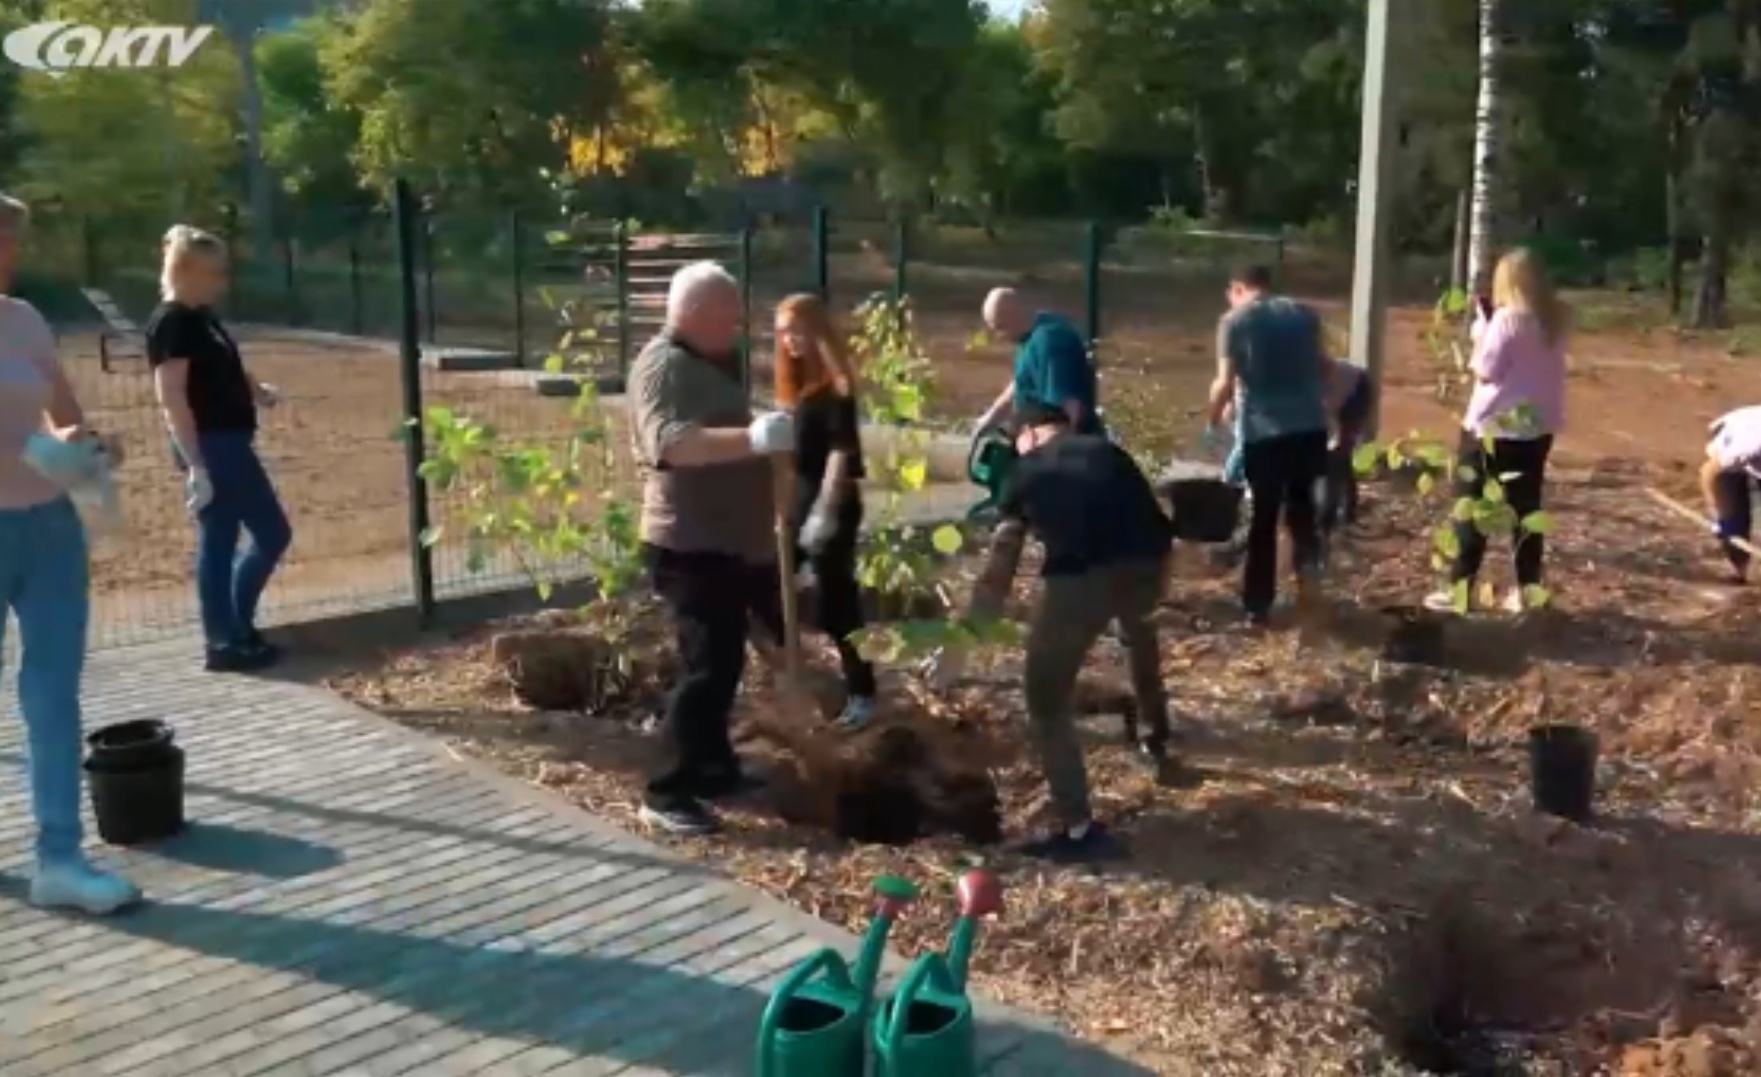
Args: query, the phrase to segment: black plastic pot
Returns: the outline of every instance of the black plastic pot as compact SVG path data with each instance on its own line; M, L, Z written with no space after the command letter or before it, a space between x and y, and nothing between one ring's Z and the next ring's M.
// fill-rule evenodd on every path
M88 753L84 764L89 794L100 837L109 844L127 846L159 841L179 833L185 825L184 804L185 757L170 726L158 720L138 720L104 727L87 736Z
M1238 487L1214 478L1189 478L1170 481L1164 487L1169 500L1176 538L1184 541L1215 544L1228 542L1233 538L1239 522L1243 491Z
M1383 645L1382 656L1388 661L1397 663L1441 667L1446 663L1445 621L1422 607L1392 606L1383 608L1382 613L1394 622Z
M1576 822L1586 822L1593 814L1598 743L1594 733L1581 727L1569 725L1549 725L1531 729L1529 737L1530 772L1533 803L1536 810Z

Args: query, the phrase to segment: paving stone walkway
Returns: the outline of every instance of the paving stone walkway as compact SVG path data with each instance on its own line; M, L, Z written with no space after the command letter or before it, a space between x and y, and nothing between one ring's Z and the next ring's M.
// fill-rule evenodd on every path
M181 642L105 652L94 658L87 680L88 726L146 716L171 720L189 754L189 832L158 849L107 853L149 889L151 903L107 922L42 914L23 903L29 836L21 732L9 675L0 719L0 1073L8 1077L304 1077L489 1074L496 1077L751 1073L754 1032L767 989L793 964L827 943L852 950L850 937L476 765L455 760L437 746L307 684L201 675ZM1133 1076L1149 1073L1003 1010L986 1009L981 1038L985 1073Z

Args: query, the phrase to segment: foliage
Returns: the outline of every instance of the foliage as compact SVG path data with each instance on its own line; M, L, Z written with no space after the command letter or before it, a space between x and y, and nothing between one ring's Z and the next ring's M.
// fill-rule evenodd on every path
M1440 574L1457 612L1465 614L1476 600L1467 581L1448 582L1446 573L1460 550L1456 524L1468 524L1488 538L1510 535L1517 544L1551 533L1554 520L1549 512L1538 511L1519 517L1506 498L1506 485L1518 477L1517 473L1487 474L1477 497L1469 493L1467 485L1489 470L1496 434L1483 435L1478 462L1462 462L1448 444L1414 431L1403 437L1360 445L1353 454L1353 468L1368 478L1383 468L1397 475L1412 476L1416 496L1423 499L1448 490L1449 512L1433 529L1430 538L1432 567ZM1499 433L1515 434L1531 428L1536 419L1533 410L1525 404L1513 410L1502 422ZM1540 609L1551 603L1551 593L1544 587L1532 585L1523 588L1522 600L1526 609ZM1482 583L1478 600L1483 607L1496 603L1496 592L1489 582Z
M1432 361L1436 399L1447 403L1471 382L1468 353L1463 347L1461 338L1464 321L1471 311L1473 300L1464 289L1452 288L1445 291L1434 304L1429 322L1422 331L1422 340Z
M907 601L932 591L945 608L953 602L939 579L939 567L962 550L966 540L959 527L945 523L927 532L904 521L900 507L905 494L924 489L928 482L927 432L922 425L933 388L933 365L918 342L909 301L876 294L859 306L848 348L863 377L861 404L864 422L889 429L890 442L883 452L865 452L871 482L881 487L883 502L859 552L858 581L886 604L891 598ZM858 646L874 660L892 662L947 646L1010 641L1015 637L1012 624L968 618L915 618L868 627L861 632Z

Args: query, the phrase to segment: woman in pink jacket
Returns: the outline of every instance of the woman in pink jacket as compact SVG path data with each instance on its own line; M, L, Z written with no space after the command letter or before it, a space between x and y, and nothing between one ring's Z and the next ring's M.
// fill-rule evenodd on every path
M1489 476L1501 483L1506 501L1519 521L1542 508L1545 473L1554 438L1563 425L1566 370L1565 350L1569 316L1536 257L1521 248L1503 257L1494 271L1491 310L1481 309L1474 330L1475 344L1471 367L1475 382L1463 419L1457 460L1456 497L1481 498ZM1471 520L1455 523L1457 553L1448 573L1451 587L1428 597L1428 607L1450 610L1463 580L1471 592L1485 556L1486 537ZM1542 584L1544 537L1526 532L1519 525L1512 535L1516 588L1505 597L1503 608L1515 612L1525 607L1524 589Z

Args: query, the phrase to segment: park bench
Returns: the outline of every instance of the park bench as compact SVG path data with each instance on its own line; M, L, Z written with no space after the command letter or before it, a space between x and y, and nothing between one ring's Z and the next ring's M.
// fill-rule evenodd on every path
M99 339L100 368L106 373L112 373L112 357L119 358L146 360L145 335L139 326L124 313L106 291L94 288L81 288L82 294L103 319L104 326Z

